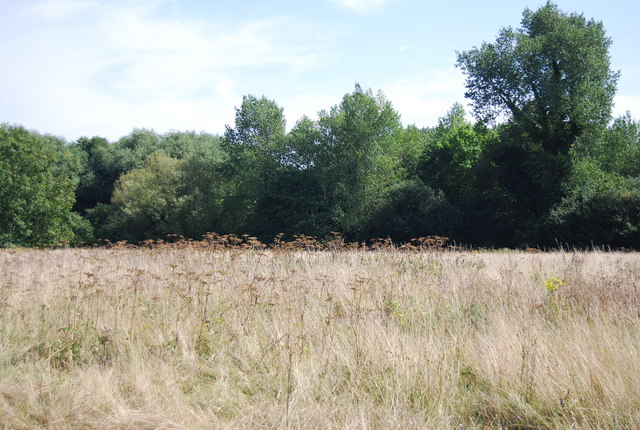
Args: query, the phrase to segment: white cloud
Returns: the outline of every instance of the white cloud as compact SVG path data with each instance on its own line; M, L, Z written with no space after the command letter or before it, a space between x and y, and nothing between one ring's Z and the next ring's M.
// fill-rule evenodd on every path
M628 110L632 117L640 121L640 96L634 95L629 95L621 94L614 97L614 104L613 113L614 117L625 115Z
M36 3L28 8L28 12L38 17L43 18L46 20L59 20L67 18L76 13L96 5L96 1L86 0L49 0Z
M344 8L353 10L359 13L364 14L370 13L380 9L385 5L392 2L394 0L329 0L330 2L338 5Z
M318 119L318 113L322 110L329 110L332 106L340 104L343 94L333 94L308 92L303 94L296 94L277 101L284 109L285 116L287 120L287 129L291 129L295 124L299 120L305 115L314 120Z
M234 107L240 104L242 95L252 91L254 83L242 77L258 74L260 79L269 81L315 69L331 61L333 42L344 30L331 25L308 25L288 19L278 18L229 23L207 21L164 14L162 0L139 0L135 2L99 2L76 0L48 0L34 3L24 9L29 15L29 22L15 24L18 31L0 30L0 47L5 57L13 60L3 65L0 82L0 118L4 121L21 123L28 127L74 139L82 135L100 135L115 140L135 127L147 127L162 132L172 129L206 129L213 132L223 132L225 124L233 121ZM30 26L26 30L19 27L26 24Z
M420 127L433 126L437 124L438 119L444 116L456 102L461 103L466 106L466 101L464 97L464 77L459 69L451 69L437 70L433 69L427 70L420 76L391 83L385 86L384 93L393 104L395 109L399 112L405 125L414 124Z

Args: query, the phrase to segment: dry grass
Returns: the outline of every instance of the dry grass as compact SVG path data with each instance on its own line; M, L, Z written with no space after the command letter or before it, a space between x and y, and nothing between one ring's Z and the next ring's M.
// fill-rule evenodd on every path
M607 253L496 253L365 251L166 249L4 250L0 254L0 429L53 429L370 428L640 428L640 260L637 254Z

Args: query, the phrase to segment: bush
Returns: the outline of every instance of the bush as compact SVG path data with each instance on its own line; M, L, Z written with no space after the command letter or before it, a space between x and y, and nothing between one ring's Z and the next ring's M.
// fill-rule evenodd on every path
M1 124L0 132L0 246L16 245L21 246L40 246L56 244L73 244L83 239L77 236L82 230L84 236L90 235L90 227L76 214L71 212L75 199L76 180L70 170L63 168L65 164L65 157L72 157L71 153L61 140L33 133L20 126Z

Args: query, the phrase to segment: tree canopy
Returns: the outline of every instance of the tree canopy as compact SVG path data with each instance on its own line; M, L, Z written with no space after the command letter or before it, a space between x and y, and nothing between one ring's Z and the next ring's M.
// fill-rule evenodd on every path
M601 22L586 19L582 14L565 14L554 4L549 2L536 11L525 9L520 28L516 29L509 27L502 29L494 43L483 43L480 47L458 53L457 64L466 75L467 96L472 102L474 113L483 121L491 121L502 116L520 125L535 139L540 140L546 150L563 153L567 153L578 137L594 129L605 127L610 119L612 102L619 73L611 71L608 49L611 43Z
M403 126L399 114L385 95L357 85L330 109L318 112L317 119L302 117L287 131L283 106L264 96L245 95L222 136L187 131L162 134L140 128L114 142L96 136L71 142L5 124L0 127L0 245L40 246L102 239L140 241L175 234L196 238L207 232L245 234L269 241L282 233L289 236L303 234L323 238L340 231L349 240L365 241L383 238L400 242L423 236L443 235L469 245L501 247L554 246L559 242L577 246L607 245L640 249L640 126L630 113L611 121L611 107L619 73L611 70L609 51L611 43L601 23L577 13L567 14L550 1L535 11L525 9L519 28L503 27L494 41L457 53L457 65L464 73L475 122L468 119L463 105L457 103L432 127Z
M5 124L0 124L0 246L12 245L29 246L53 245L74 243L84 239L81 232L86 225L79 215L71 211L74 201L74 193L76 182L73 171L64 167L75 165L74 155L59 139L31 132L22 127Z

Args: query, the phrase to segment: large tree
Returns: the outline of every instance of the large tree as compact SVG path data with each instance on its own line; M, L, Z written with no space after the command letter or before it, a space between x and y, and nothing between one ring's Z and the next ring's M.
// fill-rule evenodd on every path
M320 236L326 234L326 209L321 193L317 167L317 159L320 148L320 132L315 122L305 116L298 121L286 136L280 148L277 167L271 170L268 178L264 178L265 187L257 203L252 223L256 234L269 241L278 233L293 235L302 233Z
M354 238L360 238L363 229L371 216L372 210L384 200L389 190L407 175L401 167L400 149L396 142L402 135L400 116L382 93L375 95L357 85L353 93L344 96L340 105L335 106L328 112L320 111L318 125L320 133L318 154L315 167L318 175L323 198L329 214L326 226L345 233Z
M501 245L552 244L554 238L544 234L541 221L566 193L563 185L571 175L573 148L588 152L605 132L610 116L618 73L611 71L608 50L611 43L600 22L585 19L583 15L562 13L554 3L549 3L535 11L525 9L520 29L503 28L494 43L484 43L479 47L458 54L458 65L466 75L466 96L471 99L475 115L483 121L490 122L499 119L504 123L498 128L499 136L495 143L488 145L479 162L477 185L483 196L483 206L488 208L486 224L491 237Z
M279 166L283 165L285 158L284 144L285 134L285 120L282 108L266 97L243 96L243 103L236 111L234 127L227 126L222 143L228 157L223 169L229 186L224 201L224 209L228 217L235 220L231 228L236 231L255 233L256 217L260 216L258 207L268 190L269 184Z
M73 243L85 238L78 237L82 230L88 233L88 225L76 214L70 211L75 201L74 194L76 183L74 168L69 167L75 155L60 139L31 132L19 126L0 124L0 245L41 246L50 244Z
M532 139L540 141L546 151L566 153L582 134L606 127L609 120L618 73L611 71L608 51L611 41L606 35L602 23L586 19L580 14L565 14L554 4L549 2L535 12L528 9L524 11L520 29L514 29L510 27L502 29L494 43L484 43L479 47L458 54L458 65L467 76L466 85L466 94L472 101L475 114L480 118L489 121L502 116L518 123Z

